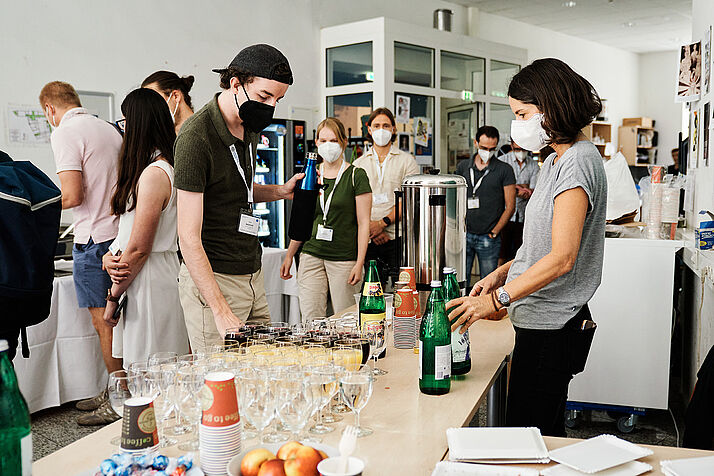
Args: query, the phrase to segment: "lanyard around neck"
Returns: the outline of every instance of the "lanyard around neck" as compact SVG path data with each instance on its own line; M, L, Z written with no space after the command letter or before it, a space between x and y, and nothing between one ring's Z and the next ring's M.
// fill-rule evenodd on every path
M472 192L472 196L476 197L475 196L477 191L480 187L482 183L482 182L488 173L489 173L490 169L486 168L486 169L483 175L479 178L478 182L474 183L475 177L473 167L469 168L470 173L471 183L473 187Z
M327 217L335 190L337 187L344 172L347 168L347 163L343 160L336 178L334 185L325 201L325 191L322 189L320 189L320 203L323 213L323 224L326 224ZM321 177L323 173L323 168L321 165L320 169Z
M253 200L253 182L254 178L252 172L249 182L247 179L243 168L240 163L239 156L236 149L235 144L231 144L229 148L233 157L234 161L241 176L246 186L248 194L248 200L249 206L252 206ZM249 146L249 155L248 160L251 160L253 155L252 152L252 143ZM251 171L253 171L253 167L251 167Z

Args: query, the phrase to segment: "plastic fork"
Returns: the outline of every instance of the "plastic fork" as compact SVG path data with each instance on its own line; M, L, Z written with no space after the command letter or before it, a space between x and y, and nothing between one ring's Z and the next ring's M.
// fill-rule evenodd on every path
M358 432L358 430L355 426L349 425L344 430L338 446L339 453L342 460L341 463L341 473L347 473L349 457L351 456L355 448Z

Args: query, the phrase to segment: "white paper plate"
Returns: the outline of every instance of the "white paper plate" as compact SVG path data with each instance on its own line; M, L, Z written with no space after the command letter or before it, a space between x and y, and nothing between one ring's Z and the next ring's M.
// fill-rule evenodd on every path
M555 461L587 474L591 474L621 465L652 454L652 451L611 435L602 435L571 445L551 451L550 458Z
M518 428L485 427L481 428L447 428L447 438L449 449L449 459L452 461L494 463L549 463L548 452L540 432L538 428Z
M642 462L636 461L632 461L619 466L594 473L595 476L636 476L652 470L652 466ZM542 476L583 476L588 474L576 470L562 464L557 465L542 471Z
M266 444L256 445L248 448L230 460L227 466L228 476L241 476L240 465L243 458L248 452L258 448L266 448L274 454L277 454L278 450L286 443L273 443L271 444ZM306 446L310 446L316 449L324 452L330 457L339 456L339 451L334 447L322 444L312 443L306 443Z
M431 475L432 476L538 476L540 471L533 469L527 469L493 465L489 465L469 463L463 463L447 461L440 461L436 466Z
M671 474L673 476L690 476L709 475L714 474L714 456L709 456L707 457L690 458L671 460L663 460L660 462L662 470L667 474Z

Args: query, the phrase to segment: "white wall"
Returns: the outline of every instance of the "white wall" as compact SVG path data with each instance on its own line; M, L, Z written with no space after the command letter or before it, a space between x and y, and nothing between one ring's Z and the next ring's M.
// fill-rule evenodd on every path
M550 57L559 58L568 64L577 72L591 82L601 97L608 100L609 121L613 126L613 145L617 144L617 129L623 117L633 117L638 115L639 74L638 55L633 53L510 19L482 12L475 13L472 8L471 17L476 24L471 26L471 34L489 40L527 49L529 62L539 58Z
M671 156L671 149L678 147L678 134L681 130L682 116L682 105L674 102L674 93L676 86L676 73L678 69L678 51L666 51L643 54L639 54L639 115L655 119L655 127L658 133L657 159L660 164L669 165L673 163Z

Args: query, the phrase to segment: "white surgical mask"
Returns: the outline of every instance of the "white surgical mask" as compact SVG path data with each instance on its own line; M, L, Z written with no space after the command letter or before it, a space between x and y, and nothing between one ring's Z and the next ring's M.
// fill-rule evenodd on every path
M52 127L57 128L58 126L56 123L55 114L53 113L49 114L49 108L48 111L48 116L51 115L51 121L48 121Z
M375 144L380 147L387 145L390 141L392 137L392 131L385 129L375 129L371 134Z
M334 142L325 142L318 145L318 153L326 162L331 163L336 161L342 157L343 151L341 147L338 143Z
M484 163L488 163L489 160L495 155L495 151L490 151L482 149L478 149L478 153L481 159Z
M517 150L519 151L514 151L514 154L516 158L520 161L524 161L527 156L527 151L523 150Z
M171 112L172 121L174 121L175 115L177 111L179 105L179 101L177 99L175 107L172 113ZM167 105L169 105L169 101L171 97L171 95L170 94L166 101L167 103Z
M530 151L535 152L539 151L548 144L549 138L542 126L543 114L535 113L530 119L523 121L513 120L511 126L511 136L514 141L523 148Z

